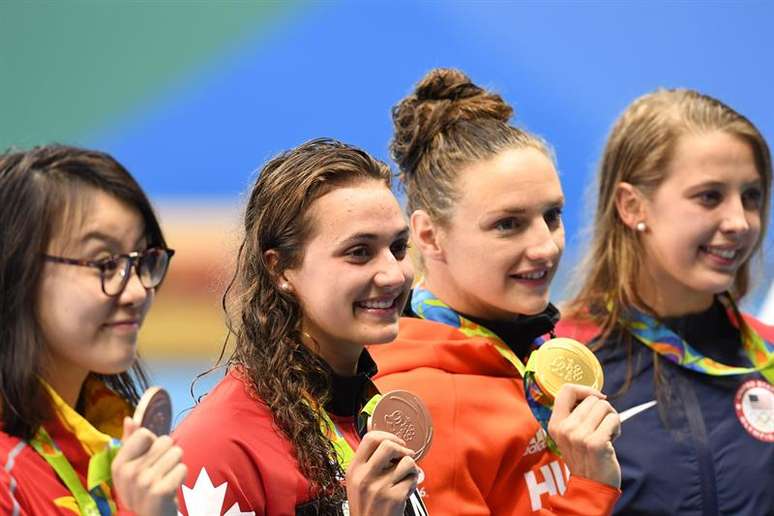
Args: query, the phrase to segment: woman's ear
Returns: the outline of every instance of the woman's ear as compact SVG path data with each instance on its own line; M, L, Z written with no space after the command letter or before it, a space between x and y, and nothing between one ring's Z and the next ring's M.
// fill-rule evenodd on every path
M410 225L412 242L425 260L445 261L445 257L442 245L442 231L425 210L416 210L411 214L410 221Z
M264 259L267 267L277 287L284 292L291 293L293 292L293 285L287 277L284 270L282 271L279 270L279 255L277 251L273 249L271 249L264 252Z
M631 184L625 182L621 182L616 186L615 199L616 209L619 217L628 228L641 232L645 230L647 226L647 219L646 200L640 190Z

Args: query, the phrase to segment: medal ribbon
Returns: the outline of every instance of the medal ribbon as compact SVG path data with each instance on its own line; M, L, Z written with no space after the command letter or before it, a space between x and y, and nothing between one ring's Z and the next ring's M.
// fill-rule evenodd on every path
M70 492L78 505L81 514L87 516L109 516L115 512L115 504L105 495L101 485L105 482L109 482L111 477L110 465L120 446L120 442L114 438L103 451L92 456L89 464L87 478L88 491L82 484L75 470L59 448L51 438L45 429L41 426L35 436L29 443L38 453L54 470Z
M114 514L117 510L115 503L111 497L111 464L120 446L120 441L113 436L120 434L123 417L131 413L131 406L111 390L98 378L88 377L82 387L82 395L87 403L81 415L63 400L55 390L43 379L38 378L50 397L55 415L63 426L90 456L86 477L86 487L82 483L78 474L62 451L42 425L28 443L52 468L68 490L81 513L90 516L106 516Z
M323 434L327 436L335 449L337 461L344 472L346 472L350 465L355 453L352 448L336 425L325 410L321 409L322 418L321 427ZM373 414L376 405L382 397L382 394L375 393L369 400L361 410L359 415L358 426L361 418L370 418ZM428 514L420 497L416 495L416 491L412 491L407 502L407 507L417 507L413 504L417 504L423 509L418 514ZM344 514L349 514L348 502L345 502L345 509ZM412 514L417 514L416 508L412 508ZM372 383L372 391L377 391Z
M760 372L766 378L769 383L774 383L774 345L765 341L750 325L746 325L748 331L742 333L742 345L754 367L730 366L716 361L702 354L666 326L654 318L634 308L630 308L627 312L627 318L621 322L637 340L675 364L693 371L712 376L732 376ZM739 321L729 313L729 317L734 325L739 328Z
M354 456L354 451L334 422L325 410L321 408L321 417L322 415L321 427L324 435L326 435L331 442L336 453L337 460L343 471L346 472ZM374 394L361 410L360 417L368 417L372 416L374 408L381 398L381 394Z
M492 345L508 362L512 364L521 376L525 376L526 368L523 363L500 337L490 330L460 315L438 298L421 283L413 291L411 301L411 308L420 318L441 323L457 328L460 332L469 337L480 337L489 341Z
M492 331L460 315L429 291L422 282L413 289L411 301L411 309L421 318L452 326L468 337L479 337L488 340L491 344L518 372L523 379L526 400L532 413L541 426L546 431L547 445L552 452L559 456L558 448L548 433L548 424L553 408L539 402L541 395L540 390L534 379L534 371L531 360L525 365L504 341ZM536 349L543 341L541 337L533 344Z

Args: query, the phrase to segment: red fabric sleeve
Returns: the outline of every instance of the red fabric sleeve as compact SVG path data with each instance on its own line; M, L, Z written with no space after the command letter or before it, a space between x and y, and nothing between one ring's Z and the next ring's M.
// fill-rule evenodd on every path
M601 333L598 326L592 322L588 321L581 321L570 319L561 319L555 328L556 337L562 337L574 339L584 344L588 344Z
M751 326L763 339L769 342L774 342L774 327L766 324L744 313L745 322Z
M219 516L233 509L234 513L253 511L257 514L268 514L263 478L260 471L247 454L237 443L220 441L214 446L208 446L206 439L200 439L195 447L178 441L184 448L184 461L188 469L187 476L178 494L178 504L181 512L184 516L203 514Z
M23 506L19 508L18 500L15 500L14 494L12 490L12 480L6 469L0 469L0 514L18 514L21 516L26 516L29 514ZM16 506L19 511L15 513L14 510Z

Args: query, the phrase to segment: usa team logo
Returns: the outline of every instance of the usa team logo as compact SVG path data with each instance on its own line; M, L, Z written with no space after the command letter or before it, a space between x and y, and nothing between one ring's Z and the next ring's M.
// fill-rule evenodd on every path
M761 380L748 380L740 386L735 397L735 407L737 416L744 428L754 437L765 442L774 442L774 388L766 382Z

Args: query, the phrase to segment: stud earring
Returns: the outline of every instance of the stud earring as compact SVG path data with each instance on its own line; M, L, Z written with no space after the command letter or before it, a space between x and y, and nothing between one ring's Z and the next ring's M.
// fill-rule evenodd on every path
M315 345L318 350L319 348L319 344L317 340L307 332L306 331L302 331L302 336L306 337L307 338L311 341L311 343Z
M647 226L645 222L643 221L641 221L637 223L635 227L636 231L641 233L645 231L647 228Z
M284 282L280 284L280 289L284 291L285 292L290 292L292 291L292 287L291 286L288 282Z

